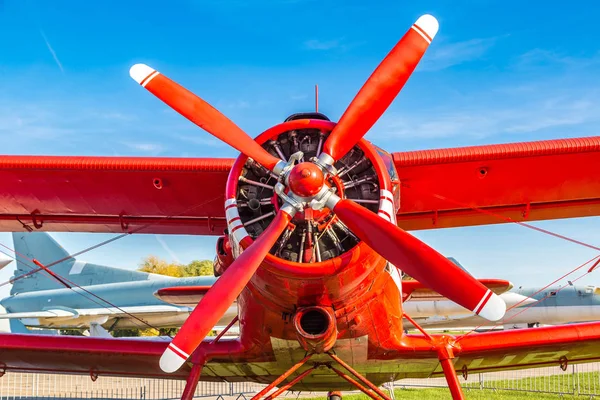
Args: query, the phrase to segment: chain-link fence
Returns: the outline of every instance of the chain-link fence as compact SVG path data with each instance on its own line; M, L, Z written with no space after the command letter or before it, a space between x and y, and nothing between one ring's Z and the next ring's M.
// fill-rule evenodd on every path
M179 380L139 378L102 377L93 382L89 376L75 375L25 373L8 372L0 380L0 400L28 399L147 399L152 400L165 399L180 399L185 386L185 381ZM200 382L195 393L195 397L209 397L214 398L227 396L242 397L246 394L253 394L261 390L265 386L246 382L239 383L217 382Z
M101 376L94 382L89 376L75 375L43 374L7 372L0 380L0 400L31 399L139 399L157 400L179 399L185 386L185 381L160 379L107 377ZM591 397L600 396L600 363L569 365L564 372L557 366L513 371L472 374L465 380L461 375L459 379L465 390L487 390L570 394ZM200 382L195 393L196 398L208 397L215 398L247 399L262 389L264 385L245 382L241 383L215 382ZM445 377L425 379L406 379L390 384L396 388L421 387L446 387ZM323 394L314 393L315 398Z
M487 389L509 391L536 392L562 394L585 395L591 397L600 396L600 363L570 364L564 372L559 366L497 372L492 372L468 375L466 380L459 374L459 381L465 390ZM447 387L445 378L417 379L405 379L394 383L395 388L420 387Z

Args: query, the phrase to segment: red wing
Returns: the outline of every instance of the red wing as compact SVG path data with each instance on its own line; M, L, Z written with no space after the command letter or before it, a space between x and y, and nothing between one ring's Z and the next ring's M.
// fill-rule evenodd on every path
M177 372L165 373L159 368L159 359L171 340L128 338L97 338L70 336L57 336L26 334L0 334L0 348L2 355L2 362L8 371L26 371L31 372L40 371L54 373L87 374L94 372L101 376L149 377L172 379L187 379L190 372L190 365L184 364ZM204 367L201 381L243 381L242 371L235 371L234 363L226 356L224 359L211 361ZM230 371L230 373L220 374L216 371ZM242 364L250 360L238 359ZM204 343L208 345L213 338ZM226 338L219 342L226 342Z
M576 324L543 328L537 328L468 335L457 343L461 350L455 351L455 369L460 372L465 369L470 373L538 367L555 365L559 366L561 362L576 363L588 362L600 360L600 322ZM437 368L435 375L441 375L441 368Z
M402 294L404 299L409 298L416 300L442 300L446 298L433 290L414 280L404 280L402 283ZM499 295L508 291L514 286L510 281L499 279L478 279L478 281L486 287L490 289L495 293Z
M113 339L61 336L6 334L0 334L0 349L2 353L2 362L9 371L39 371L88 374L92 371L102 375L154 377L185 379L190 371L186 363L178 372L167 374L160 370L158 360L170 342L169 340ZM456 345L454 362L456 370L471 373L528 368L573 363L589 362L600 360L600 322L468 335ZM208 366L201 380L253 380L252 376L246 376L243 368L238 370L234 362L221 360L212 367ZM396 355L397 360L407 360L424 359L415 361L426 367L414 377L425 377L430 375L428 363L435 354L430 344L419 338L417 346L412 346L409 352L401 352ZM259 360L237 360L240 364L247 365ZM432 375L442 375L439 365ZM229 372L225 374L215 374L216 370ZM262 368L268 374L275 373Z
M535 142L394 153L393 156L401 184L401 207L397 218L399 227L410 230L480 225L507 222L501 218L509 218L519 221L527 221L600 215L600 141L600 137L589 137ZM470 207L477 207L485 212L475 211Z
M3 188L0 198L0 231L24 231L25 225L47 231L166 233L220 235L226 226L224 211L224 194L228 173L233 163L231 159L103 157L4 156L0 160L0 178Z
M171 341L130 339L107 339L67 336L56 336L25 334L0 334L0 347L7 370L20 371L39 371L89 374L92 370L105 375L151 377L185 379L190 371L188 366L182 367L178 372L171 374L164 373L159 367L158 359Z

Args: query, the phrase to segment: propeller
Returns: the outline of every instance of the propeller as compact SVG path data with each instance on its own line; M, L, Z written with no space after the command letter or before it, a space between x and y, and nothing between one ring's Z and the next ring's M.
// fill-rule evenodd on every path
M338 160L354 147L386 110L401 90L416 67L438 30L439 25L436 19L430 15L422 15L413 25L379 65L360 90L348 107L324 144L320 159L331 165L334 161Z
M264 258L291 221L292 215L281 209L267 228L225 271L202 298L163 354L160 360L160 366L162 370L169 373L178 370L223 316L227 310L240 294L260 265Z
M406 272L421 283L462 306L491 321L496 321L504 316L506 309L506 304L501 298L453 263L429 246L400 228L354 202L348 199L338 200L333 209L334 213L353 233L379 254L400 269Z
M130 69L130 76L142 86L180 114L198 126L264 166L275 173L280 173L285 165L283 161L270 154L234 123L216 109L196 95L147 65L143 64L135 64Z
M160 359L160 368L166 372L173 372L180 368L243 290L289 223L299 205L309 204L321 210L326 205L358 237L383 257L427 286L488 320L496 321L504 315L506 306L502 299L436 251L413 236L349 199L341 199L323 186L323 172L353 148L386 110L410 77L438 30L438 22L432 15L425 15L420 17L372 74L348 107L324 144L323 150L315 164L304 162L294 166L270 154L230 120L202 99L145 64L136 64L129 69L131 77L161 100L192 122L282 177L278 185L288 184L290 190L277 192L285 203L268 227L225 271L197 305Z

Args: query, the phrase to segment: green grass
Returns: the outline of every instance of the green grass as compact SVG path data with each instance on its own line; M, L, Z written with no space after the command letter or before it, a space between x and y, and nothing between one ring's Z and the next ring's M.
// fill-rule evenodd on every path
M549 394L525 392L503 391L495 391L487 389L472 389L464 391L466 399L471 400L514 400L523 399L554 400L562 398L565 399L583 399L585 397L580 397L567 395L560 396L559 394ZM446 400L451 399L450 393L448 389L395 389L395 396L397 400L419 400L423 399L440 400ZM342 400L370 400L369 397L363 394L345 394ZM320 397L315 397L314 400L323 400L325 396ZM304 398L301 400L310 400ZM590 398L587 395L585 398Z
M600 372L575 373L565 372L563 374L538 377L529 377L521 379L495 381L488 378L484 380L485 388L481 390L477 375L469 378L469 382L462 384L466 399L479 400L501 400L536 399L540 400L553 399L574 399L581 400L590 398L589 394L574 395L573 393L595 393L600 396ZM450 393L447 388L414 388L400 389L396 388L395 393L396 400L429 399L451 399ZM350 393L343 396L343 400L371 400L367 395ZM319 397L315 396L314 400L325 400L325 395ZM399 381L396 386L401 386L403 381ZM302 400L313 400L308 398L302 398ZM530 392L522 390L532 390Z

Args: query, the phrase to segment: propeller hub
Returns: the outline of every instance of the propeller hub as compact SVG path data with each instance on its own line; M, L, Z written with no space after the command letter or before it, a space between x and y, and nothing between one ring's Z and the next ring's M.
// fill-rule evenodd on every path
M306 198L314 196L320 191L324 184L324 176L322 171L316 164L309 162L302 162L293 167L289 174L288 181L289 187L292 192L298 196Z

